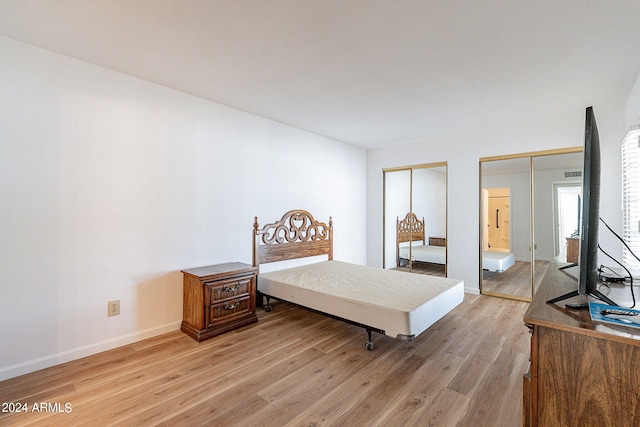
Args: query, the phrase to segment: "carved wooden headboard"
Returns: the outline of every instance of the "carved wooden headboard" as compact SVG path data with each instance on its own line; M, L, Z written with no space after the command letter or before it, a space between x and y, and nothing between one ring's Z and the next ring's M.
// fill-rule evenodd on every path
M425 219L419 220L415 214L411 212L409 212L402 221L397 218L397 244L422 240L424 244L425 238Z
M315 220L311 214L304 210L291 210L283 215L279 221L265 225L260 229L257 216L255 217L254 226L253 265L258 266L262 263L266 263L327 254L329 260L333 260L332 220L330 216L328 224Z
M400 265L400 244L406 242L421 241L425 244L425 219L419 220L413 212L409 212L403 220L399 220L399 216L397 219L396 234L396 257L397 265Z

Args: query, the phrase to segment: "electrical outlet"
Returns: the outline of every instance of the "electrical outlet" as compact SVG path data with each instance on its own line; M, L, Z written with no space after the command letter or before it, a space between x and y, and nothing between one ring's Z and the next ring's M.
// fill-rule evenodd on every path
M108 301L108 316L116 316L120 314L120 300L115 300L111 301Z

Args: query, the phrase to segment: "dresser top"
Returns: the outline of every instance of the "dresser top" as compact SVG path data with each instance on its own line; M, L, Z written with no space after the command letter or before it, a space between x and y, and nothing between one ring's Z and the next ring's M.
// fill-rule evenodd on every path
M205 278L212 279L250 273L257 272L258 268L246 263L236 262L230 262L228 263L224 263L200 267L182 270L181 272L185 274L197 277L201 279Z
M587 301L587 296L581 296L575 297L550 305L546 301L577 289L578 281L559 270L550 268L543 281L540 285L524 317L524 322L531 325L535 325L558 329L609 340L629 343L640 347L640 329L636 328L606 324L592 321L588 309L569 309L565 307L565 303ZM632 299L629 286L612 284L610 289L601 286L600 290L620 306L631 307ZM638 304L636 308L640 307L640 292L636 291L635 293ZM634 288L638 287L637 283Z

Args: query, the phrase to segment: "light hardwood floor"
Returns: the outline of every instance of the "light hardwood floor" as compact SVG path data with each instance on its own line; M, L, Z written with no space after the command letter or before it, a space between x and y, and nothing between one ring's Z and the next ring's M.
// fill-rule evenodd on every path
M506 271L501 273L487 271L483 271L483 277L482 288L483 292L489 292L526 298L532 298L531 281L531 263L528 262L516 261L514 265ZM535 263L534 286L534 292L538 288L549 268L556 268L562 264L539 260Z
M0 425L120 425L305 426L335 425L344 426L521 426L522 400L522 377L528 366L529 334L521 319L528 303L486 296L466 295L464 302L409 344L374 333L375 350L365 350L366 334L363 329L282 303L275 302L271 314L258 309L259 323L198 343L178 331L6 381L0 383L0 402L25 402L30 412L34 403L70 405L70 413L0 413Z
M446 277L445 267L444 265L429 263L417 262L412 265L411 272L416 273L437 276ZM404 266L392 268L396 270L402 271L409 272L409 267Z

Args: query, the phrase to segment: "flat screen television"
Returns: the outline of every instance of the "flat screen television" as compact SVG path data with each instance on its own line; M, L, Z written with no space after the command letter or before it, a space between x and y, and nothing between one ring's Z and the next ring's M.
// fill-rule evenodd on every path
M596 122L592 107L588 107L586 111L585 126L585 138L583 155L582 196L581 216L579 221L580 233L579 258L578 265L579 270L578 289L547 301L549 303L554 303L580 295L590 296L601 300L611 305L617 305L597 289L598 283L598 244L601 162L599 136Z

